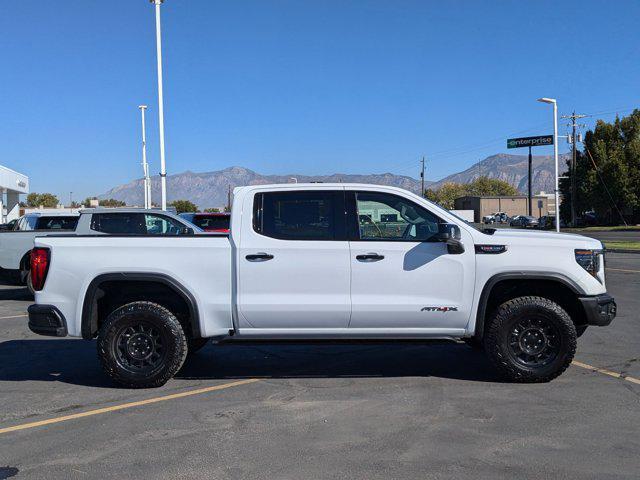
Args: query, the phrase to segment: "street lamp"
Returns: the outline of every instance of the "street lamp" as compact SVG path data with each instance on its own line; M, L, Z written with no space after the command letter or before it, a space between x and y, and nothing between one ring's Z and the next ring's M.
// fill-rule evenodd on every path
M158 95L159 128L160 144L160 157L161 169L160 173L161 181L161 206L162 210L166 210L167 206L166 201L166 175L165 154L164 131L163 87L162 66L161 24L160 15L160 7L164 0L148 0L155 5L156 29L157 63Z
M142 132L142 161L144 180L143 184L144 188L144 207L148 209L151 207L151 183L149 175L149 169L147 161L146 152L146 136L145 113L147 106L145 105L140 105L137 107L141 110Z
M539 102L545 103L553 105L554 145L555 185L554 191L555 197L555 204L556 216L555 214L556 231L560 233L560 211L559 194L558 149L558 134L557 111L557 104L556 99L543 97L538 99Z

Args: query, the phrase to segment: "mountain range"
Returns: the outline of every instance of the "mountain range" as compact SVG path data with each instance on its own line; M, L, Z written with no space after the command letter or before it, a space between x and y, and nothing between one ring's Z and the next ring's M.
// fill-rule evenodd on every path
M277 175L264 175L240 166L235 166L217 171L197 173L189 171L167 176L167 197L169 202L179 199L189 200L197 205L200 209L224 206L227 202L228 187L232 189L238 186L296 182L351 183L365 183L394 186L418 193L420 189L420 180L411 177L389 173L375 174L346 174L318 175L312 176L299 174ZM527 155L498 154L490 156L466 170L453 174L435 182L425 180L425 187L437 189L446 182L469 183L481 175L506 181L524 193L527 188ZM533 180L534 192L545 191L553 191L553 156L533 156ZM99 196L100 199L112 198L123 201L130 205L143 205L143 179L137 179L129 183L117 186ZM155 175L152 179L153 202L159 204L160 177ZM560 161L562 171L568 156L562 155Z

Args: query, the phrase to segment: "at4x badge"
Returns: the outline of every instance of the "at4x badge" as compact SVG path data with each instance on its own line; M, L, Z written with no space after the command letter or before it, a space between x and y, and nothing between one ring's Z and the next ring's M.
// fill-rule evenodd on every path
M435 311L440 312L445 312L458 311L458 307L450 306L429 306L421 308L421 311L427 311L431 312Z

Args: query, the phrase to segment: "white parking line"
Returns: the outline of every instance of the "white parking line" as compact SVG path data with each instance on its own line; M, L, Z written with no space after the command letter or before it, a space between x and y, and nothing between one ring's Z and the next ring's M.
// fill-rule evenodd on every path
M19 314L21 315L8 316L4 317L0 317L0 320L6 319L21 318L29 316L26 314Z

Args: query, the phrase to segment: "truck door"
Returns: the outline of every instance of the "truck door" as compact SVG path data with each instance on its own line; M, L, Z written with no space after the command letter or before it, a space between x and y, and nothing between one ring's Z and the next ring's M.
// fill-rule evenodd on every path
M474 291L475 271L475 256L473 243L468 232L462 230L465 252L460 254L450 254L446 244L436 240L435 235L442 220L426 208L402 196L381 192L346 191L351 257L351 270L352 312L350 328L432 328L436 329L465 328L469 319Z
M277 329L347 328L350 315L350 271L349 246L346 236L346 220L343 190L310 189L306 190L256 192L251 205L246 205L252 198L247 198L243 207L242 229L238 249L238 307L240 328Z

